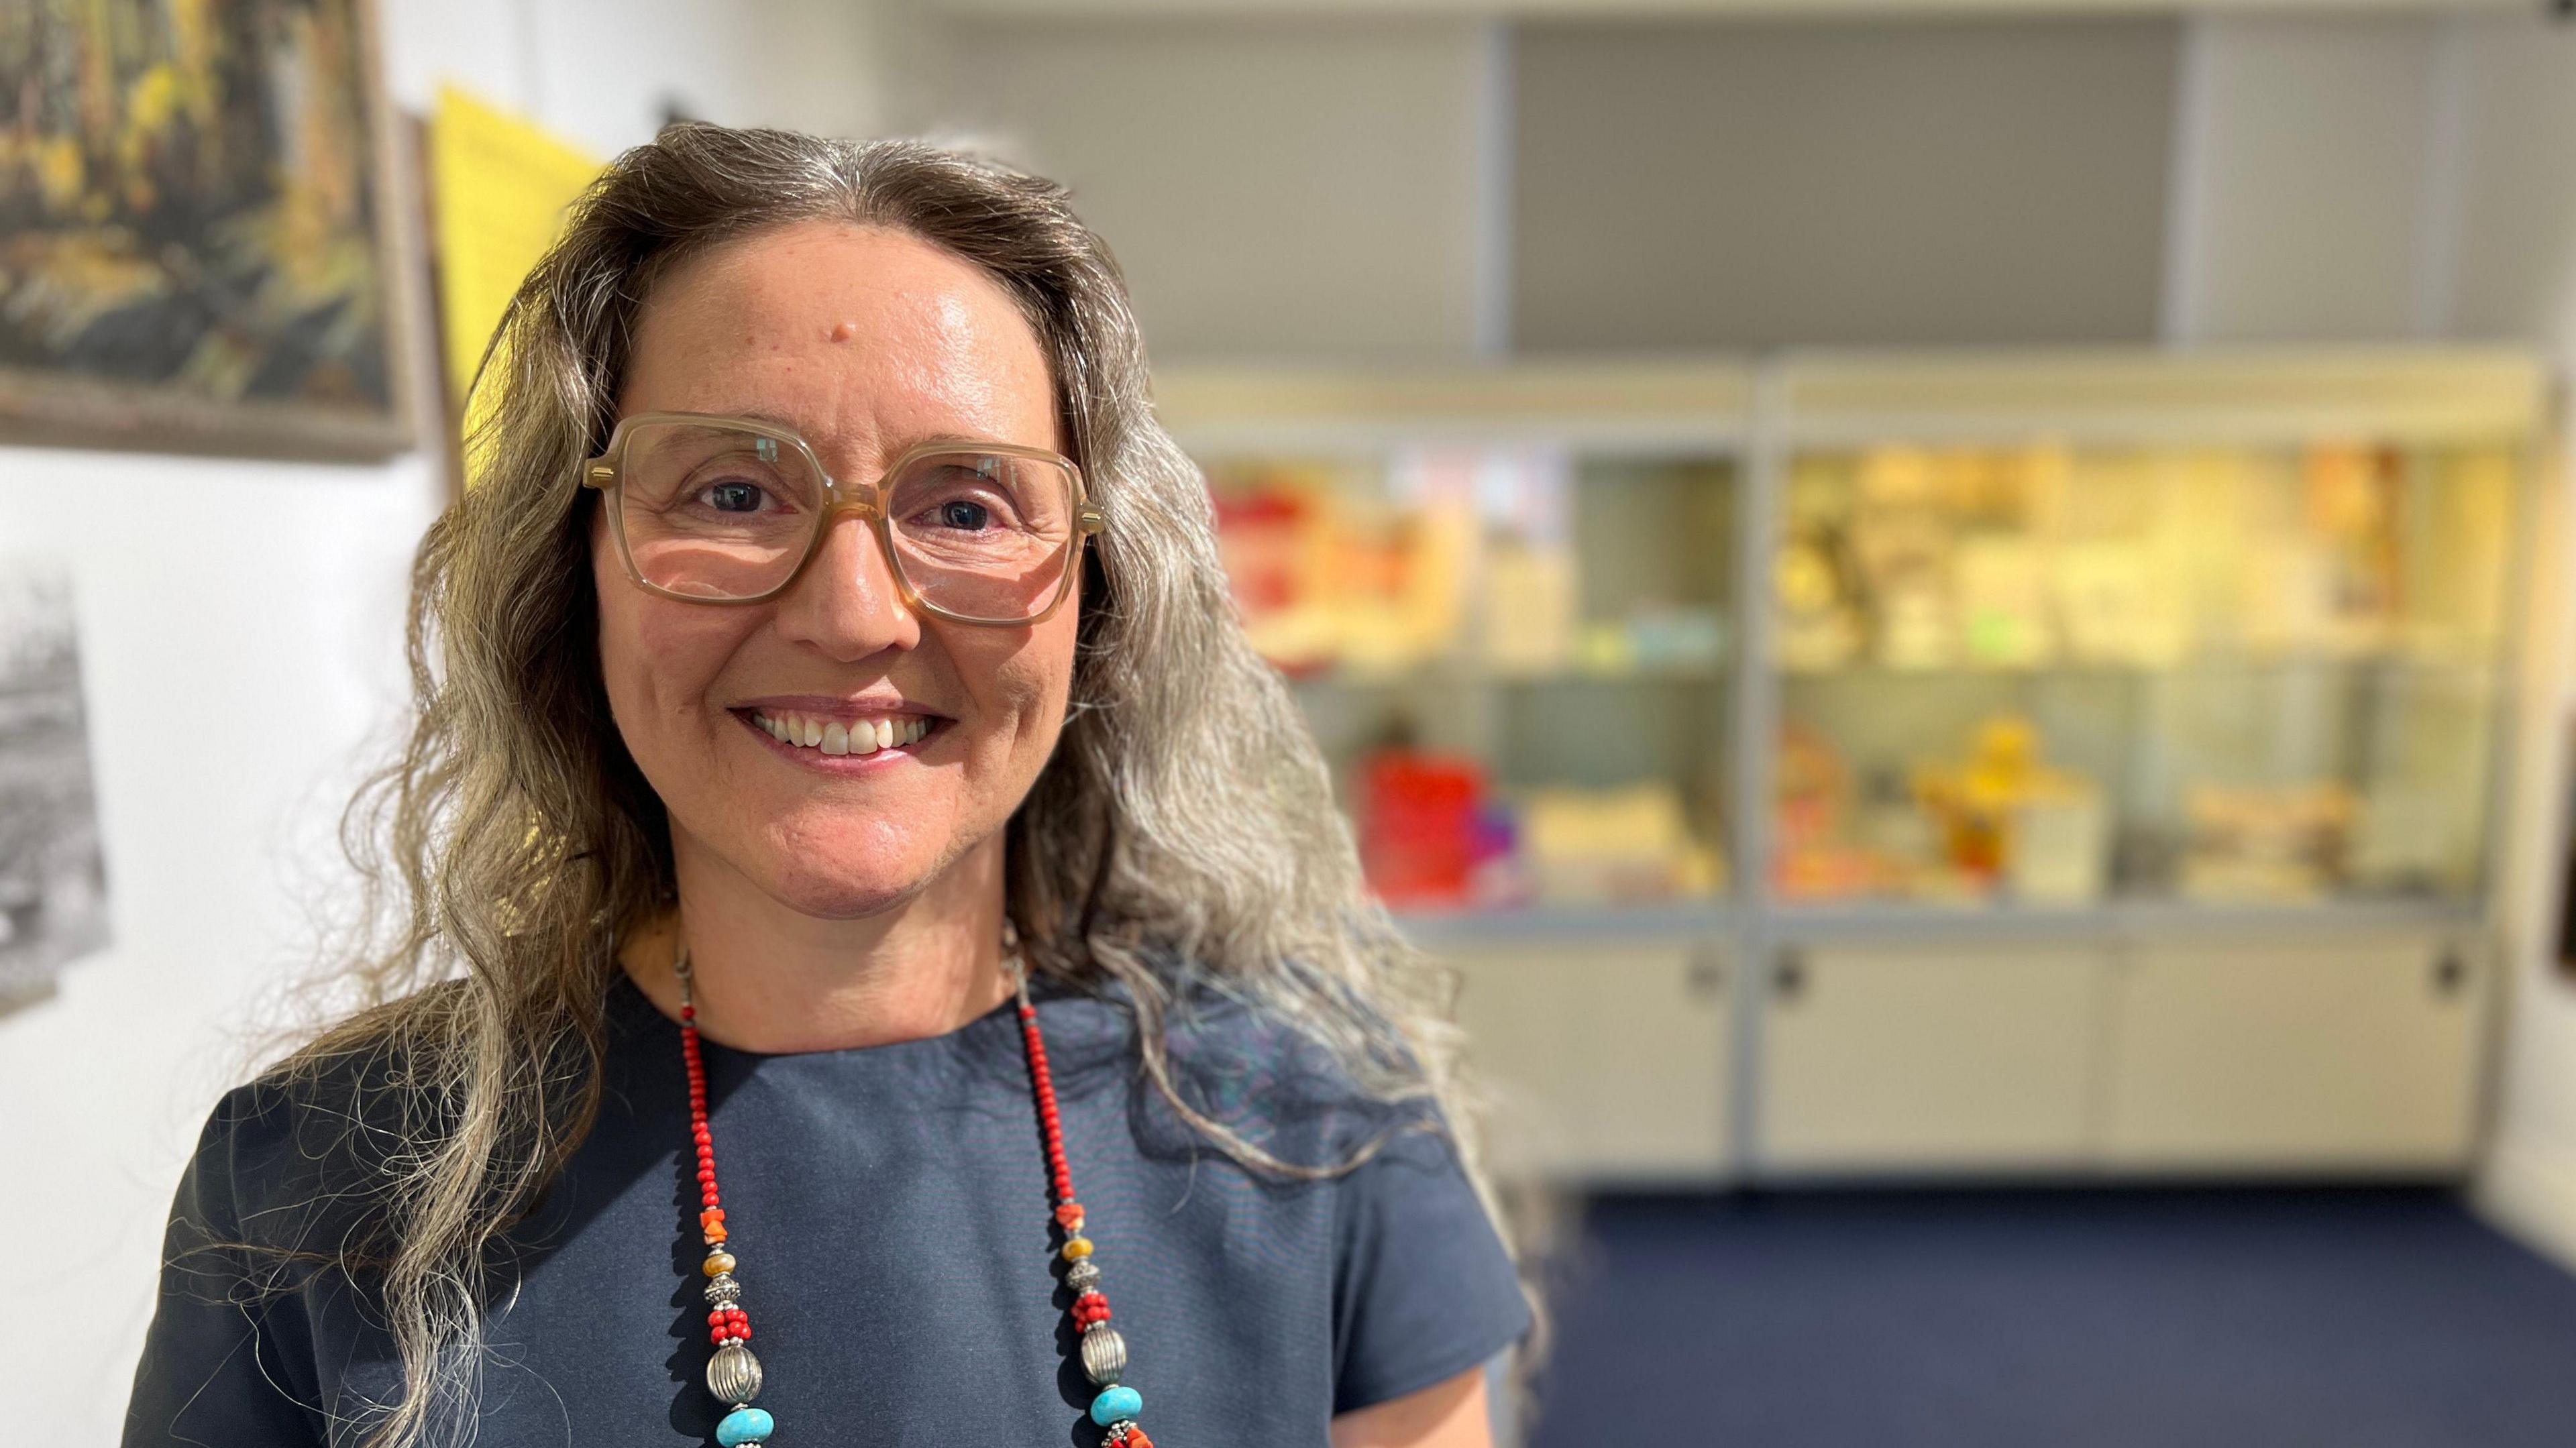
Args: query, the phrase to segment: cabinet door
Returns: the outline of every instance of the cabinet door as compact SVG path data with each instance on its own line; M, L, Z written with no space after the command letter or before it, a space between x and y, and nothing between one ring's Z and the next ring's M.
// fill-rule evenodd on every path
M2104 957L2093 947L1941 948L1850 946L1787 951L1774 962L1767 988L1762 1046L1760 1159L1765 1168L1788 1172L1836 1172L2047 1169L2082 1165L2088 1157Z
M2163 1169L2447 1169L2464 1163L2472 1141L2477 1028L2490 973L2474 953L2448 941L2417 940L2198 945L2179 943L2139 947L2115 972L2107 1150L2114 1165Z
M1468 946L1443 952L1463 975L1460 1010L1472 1058L1492 1097L1488 1138L1497 1169L1588 1181L1705 1182L1723 1176L1729 1161L1729 1014L1721 949L1685 940L1568 941Z

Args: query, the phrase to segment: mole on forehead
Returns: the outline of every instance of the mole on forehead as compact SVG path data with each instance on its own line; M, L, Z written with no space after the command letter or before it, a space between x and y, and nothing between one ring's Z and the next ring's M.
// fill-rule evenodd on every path
M858 325L855 321L844 320L829 328L826 334L827 340L834 342L847 342L852 340L858 335Z

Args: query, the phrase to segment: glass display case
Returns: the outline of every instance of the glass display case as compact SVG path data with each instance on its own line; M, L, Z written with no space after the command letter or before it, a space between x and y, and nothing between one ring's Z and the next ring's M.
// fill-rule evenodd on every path
M1739 1175L1982 1172L2457 1172L2473 1147L2500 818L2547 373L2523 354L2420 349L2321 353L1788 356L1751 366L1515 367L1401 374L1163 372L1157 405L1208 475L1235 597L1258 647L1283 670L1329 756L1373 886L1465 982L1460 1011L1501 1087L1504 1167L1593 1182L1716 1184Z
M1411 407L1399 415L1374 388L1375 416L1217 418L1162 400L1208 476L1235 600L1255 645L1287 676L1330 761L1373 888L1400 912L1440 914L1711 904L1728 890L1730 687L1744 388L1739 374L1705 370L1688 386L1623 392L1614 376L1563 371L1546 387L1519 371L1515 398L1495 397L1493 376L1413 374Z
M2223 903L2289 903L2340 893L2470 897L2480 877L2515 459L2506 444L2331 440L2258 446L1887 445L1801 453L1790 472L1776 573L1776 647L1783 677L1773 878L1782 899L1881 896L2082 905L2121 895Z
M2102 357L1803 366L1787 376L1769 615L1774 729L1767 893L1777 902L1898 901L2077 909L2122 901L2255 909L2373 898L2473 904L2487 875L2516 511L2539 401L2532 369L2513 361L2408 357L2189 361Z

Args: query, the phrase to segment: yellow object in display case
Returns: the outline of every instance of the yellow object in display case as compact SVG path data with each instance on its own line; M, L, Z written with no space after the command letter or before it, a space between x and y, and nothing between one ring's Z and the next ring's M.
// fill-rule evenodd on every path
M1482 555L1483 655L1487 667L1506 675L1545 675L1565 669L1574 653L1578 602L1574 560L1564 549L1509 534L1488 543Z

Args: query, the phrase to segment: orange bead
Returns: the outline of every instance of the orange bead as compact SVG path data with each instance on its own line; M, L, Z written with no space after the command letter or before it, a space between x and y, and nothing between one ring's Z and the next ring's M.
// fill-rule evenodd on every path
M728 1236L727 1229L719 1223L708 1225L705 1234L705 1239L711 1246L726 1241Z
M1079 1236L1075 1236L1066 1241L1062 1249L1062 1256L1068 1261L1084 1259L1093 1254L1093 1244L1087 1239Z

